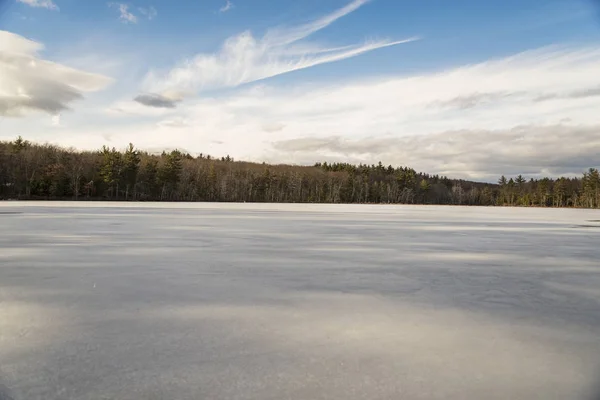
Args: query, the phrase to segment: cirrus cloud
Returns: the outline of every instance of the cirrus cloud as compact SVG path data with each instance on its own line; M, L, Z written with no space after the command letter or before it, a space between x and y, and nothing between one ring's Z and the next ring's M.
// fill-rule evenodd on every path
M135 24L138 22L138 18L134 14L129 11L129 5L124 3L116 3L112 2L107 4L109 5L107 6L115 8L119 11L119 20L124 23L131 23Z
M206 152L217 155L229 154L236 159L307 164L317 161L337 161L407 165L419 170L453 177L495 181L499 175L523 174L527 177L577 175L589 167L599 167L600 141L600 97L597 92L600 85L600 46L582 47L548 47L472 64L405 76L358 77L327 84L298 83L279 88L266 81L218 93L207 93L195 98L181 90L163 90L149 91L132 101L130 96L114 105L109 112L90 118L78 126L64 126L55 137L61 144L89 148L100 147L110 134L111 145L124 146L133 141L139 148L184 146L192 152ZM41 45L22 38L3 45L15 54L37 53ZM305 50L295 45L284 48L288 55L302 54ZM207 82L218 82L209 77Z
M234 8L234 4L229 0L226 0L226 2L219 10L220 13L224 13L229 11L233 9Z
M146 7L142 7L138 8L138 11L149 20L153 20L157 17L158 13L155 7L151 6L147 8Z
M379 161L395 165L410 165L418 170L450 176L495 181L500 174L522 174L533 177L544 175L576 175L587 168L599 166L597 156L600 152L600 96L595 95L600 83L600 47L550 47L474 64L423 74L372 79L355 79L327 85L288 85L284 90L263 83L215 96L207 96L172 109L169 118L184 118L189 126L178 126L176 132L171 124L161 124L151 132L141 127L134 128L146 132L144 140L183 144L198 152L208 149L215 154L231 154L237 159L308 164L323 160L371 163ZM543 94L557 94L552 99L538 101ZM215 145L216 138L222 143Z
M374 162L381 159L385 164L408 165L430 173L453 177L493 181L501 175L515 176L521 174L531 177L546 176L577 176L588 167L600 167L600 124L588 126L576 126L565 124L518 126L508 129L482 129L447 131L422 136L392 137L373 137L350 139L338 136L320 137L307 137L273 142L273 149L300 163L312 163L318 158L335 161Z
M174 90L192 93L208 89L234 87L287 73L349 58L378 49L416 40L416 38L411 38L393 41L389 40L377 40L353 45L337 47L325 47L303 43L301 41L316 32L325 28L339 19L363 6L369 0L355 0L346 6L321 18L299 26L274 28L270 30L261 38L256 38L250 31L228 38L218 52L210 54L201 53L190 59L186 59L166 72L151 70L146 76L142 87L145 92L161 93L166 90Z
M35 8L44 8L57 11L58 10L59 10L58 6L51 0L16 0L19 2Z

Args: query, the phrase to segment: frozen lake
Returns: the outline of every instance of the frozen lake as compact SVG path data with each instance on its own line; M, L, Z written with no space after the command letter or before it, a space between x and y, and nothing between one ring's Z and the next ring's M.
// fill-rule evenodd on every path
M0 207L0 390L16 400L76 400L323 399L591 399L595 382L600 378L600 211L582 210L336 205L35 203L1 202Z

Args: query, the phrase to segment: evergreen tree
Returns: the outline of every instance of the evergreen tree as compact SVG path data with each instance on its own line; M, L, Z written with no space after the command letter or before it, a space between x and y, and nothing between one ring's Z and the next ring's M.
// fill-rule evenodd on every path
M104 145L101 151L102 161L100 169L100 175L105 183L108 185L109 193L109 197L113 197L113 194L118 200L119 194L119 185L122 179L123 167L123 158L121 153L114 148L110 149Z
M551 195L550 186L551 183L549 178L542 178L538 183L538 195L539 205L543 207L545 207L549 205L548 203Z
M164 161L158 170L158 181L162 188L160 196L161 200L166 199L171 199L173 193L179 182L182 168L182 154L178 150L174 150L169 153L164 155Z
M154 158L146 158L144 163L141 163L138 177L139 183L142 187L142 197L145 199L149 199L157 197L158 177L158 160Z
M582 181L584 202L584 206L588 208L595 208L599 206L600 200L600 175L598 169L590 168L586 173L585 171Z
M506 185L507 189L508 201L511 206L515 204L515 181L511 177Z
M554 182L554 186L553 189L554 207L561 207L565 206L566 196L566 178L561 178Z
M125 199L128 200L130 190L133 190L133 199L136 200L136 194L135 189L137 182L137 178L139 169L140 159L139 152L134 148L133 144L130 143L125 152L123 156L123 171L124 179L126 186L126 190Z
M428 181L424 179L420 181L419 188L419 189L422 194L422 200L425 204L427 198L427 194L428 194L431 188L431 187Z
M500 186L500 193L498 197L498 205L502 205L506 204L507 200L507 180L506 178L503 174L498 181L498 185Z
M600 177L597 168L588 169L580 178L543 179L526 181L521 174L512 180L502 176L496 184L456 180L434 174L419 173L407 166L393 167L379 162L375 164L317 163L313 166L270 165L234 161L232 157L216 158L208 155L195 158L177 151L154 155L139 151L131 144L121 151L104 146L99 152L82 152L50 145L40 145L18 138L13 141L0 142L0 199L14 198L29 199L78 199L80 195L92 199L108 198L123 200L315 202L435 204L492 205L509 205L555 207L600 207Z

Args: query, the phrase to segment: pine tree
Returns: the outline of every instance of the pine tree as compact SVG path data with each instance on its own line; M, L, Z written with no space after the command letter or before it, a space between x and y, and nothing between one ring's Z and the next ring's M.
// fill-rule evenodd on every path
M539 198L538 198L540 206L544 207L548 206L548 200L551 194L550 187L550 179L548 178L544 178L539 181L538 182L538 192Z
M158 191L158 160L154 158L146 159L146 162L141 165L139 173L139 179L141 184L145 191L144 194L146 198L155 198Z
M175 189L180 179L180 175L182 168L182 154L178 150L174 150L169 153L164 155L165 162L159 167L157 176L159 184L162 186L161 195L161 200L165 198L165 197L170 198L172 193Z
M396 168L382 164L316 163L314 167L260 164L236 162L228 155L223 163L220 158L205 156L195 158L177 151L154 155L140 152L132 145L121 151L105 147L97 152L80 152L49 145L38 145L19 138L13 141L0 141L0 198L40 198L53 199L86 196L89 200L107 196L114 199L128 199L190 201L256 201L295 202L354 202L417 203L481 205L537 205L545 207L600 207L600 174L596 168L589 169L579 178L542 179L526 181L521 175L511 179L502 176L498 181L499 185L450 179L436 174L428 175L404 166Z
M561 178L554 182L553 190L554 196L554 206L557 207L563 207L565 202L566 194L566 182L565 178Z
M503 175L499 178L498 183L499 187L500 185L500 194L497 199L498 205L503 205L506 203L507 197L507 191L506 187L507 185L507 181L506 177Z
M526 182L525 178L521 175L518 175L515 181L517 193L517 204L523 205L527 204L523 198L525 182Z
M133 199L135 200L136 196L136 192L135 190L139 168L140 160L139 152L134 148L133 144L130 143L123 156L123 171L124 179L126 186L126 190L125 199L128 200L129 194L130 189L133 189Z
M600 175L598 170L594 168L590 168L586 173L585 171L582 181L584 201L585 201L585 207L592 208L598 207L600 204Z
M427 195L430 190L431 187L428 181L424 179L420 181L419 188L419 189L422 194L422 200L425 204L426 203Z
M514 205L515 195L515 181L512 179L514 178L510 178L506 186L508 195L509 205Z
M119 195L119 184L122 178L123 166L122 154L114 148L110 149L104 145L101 151L102 161L100 169L100 175L105 183L108 185L109 191L109 195L112 197L115 193L117 200ZM112 191L116 188L116 193Z

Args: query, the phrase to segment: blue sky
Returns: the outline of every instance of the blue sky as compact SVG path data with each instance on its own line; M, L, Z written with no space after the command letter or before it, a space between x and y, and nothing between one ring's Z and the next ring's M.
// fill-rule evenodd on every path
M592 0L353 0L237 0L108 2L92 0L9 0L0 7L0 52L11 56L0 67L0 139L10 139L19 134L31 139L90 149L105 145L121 147L131 142L142 148L153 150L175 147L259 161L310 163L320 160L405 164L430 172L490 181L497 174L525 173L529 176L575 174L600 162L594 155L600 152L599 116L600 80L600 14ZM585 138L582 146L566 151L559 143L575 135ZM479 160L470 156L479 151L488 153ZM71 68L68 75L60 68Z
M475 62L561 42L592 42L600 38L598 26L600 19L593 12L593 2L585 0L514 0L492 1L468 0L373 0L338 21L334 25L314 34L311 39L337 44L352 43L370 38L401 38L419 36L424 39L417 45L376 52L361 60L346 63L343 73L364 72L382 73L409 71L413 68L438 68L466 62ZM100 45L100 51L111 53L122 51L136 52L153 66L165 65L186 55L217 50L225 39L244 30L260 35L275 26L308 21L347 5L349 0L308 0L302 1L238 0L228 12L219 12L226 2L219 0L198 1L190 0L141 1L127 4L130 12L138 18L137 24L125 23L118 19L118 10L105 1L53 0L60 8L60 12L49 12L44 8L33 8L17 1L10 5L2 20L2 28L45 43L48 57L55 51L73 46L73 36L80 42L91 41ZM151 8L157 9L157 16L151 21L145 20L137 8ZM339 66L332 66L330 70L339 71ZM319 76L319 71L311 71L312 75ZM381 64L374 69L373 61Z

